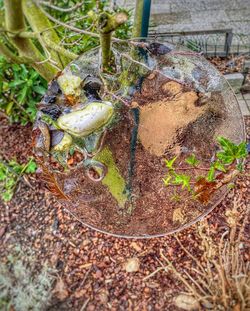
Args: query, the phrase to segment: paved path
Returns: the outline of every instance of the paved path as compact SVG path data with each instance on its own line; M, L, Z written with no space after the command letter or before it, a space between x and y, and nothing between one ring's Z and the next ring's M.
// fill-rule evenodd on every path
M245 93L247 94L238 93L240 94L236 94L236 96L238 100L243 116L250 116L250 93Z
M232 28L235 34L245 35L244 40L245 43L249 43L250 39L250 0L152 0L151 11L151 24L157 32L170 32L183 31L206 30L225 29ZM135 0L116 0L118 5L135 8Z

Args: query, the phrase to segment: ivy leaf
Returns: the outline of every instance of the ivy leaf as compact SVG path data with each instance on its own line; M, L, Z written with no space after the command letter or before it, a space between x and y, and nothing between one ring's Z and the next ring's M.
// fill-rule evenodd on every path
M219 161L216 161L214 164L214 168L217 170L221 171L225 173L226 172L226 168L225 168L224 164Z
M211 182L214 181L215 175L215 167L214 166L215 165L211 166L209 171L207 175L207 181Z
M170 182L172 178L173 177L169 175L164 179L163 180L163 181L165 185L165 186L169 186L170 184Z
M217 139L219 143L223 150L227 152L228 154L233 155L234 155L237 148L237 147L234 143L227 139L223 137L218 137Z
M185 161L186 163L194 167L199 166L197 165L201 162L199 161L198 161L195 155L196 154L192 154L192 155L188 157Z
M35 173L35 172L37 168L37 167L36 163L32 160L31 160L25 170L25 173Z
M173 169L173 165L177 158L177 156L175 157L170 160L165 160L165 161L167 168L172 169Z
M243 163L241 162L239 162L236 167L239 172L242 172L243 170Z
M175 180L172 182L177 185L182 185L182 189L183 189L187 188L189 192L191 190L190 183L190 176L183 174L176 174L175 176Z
M237 147L237 149L236 158L239 159L246 158L248 154L247 150L247 146L246 142L244 142L240 143Z
M218 152L216 155L218 159L222 161L222 163L226 164L230 164L235 160L234 156L230 155L227 155L225 152L221 151L223 152Z

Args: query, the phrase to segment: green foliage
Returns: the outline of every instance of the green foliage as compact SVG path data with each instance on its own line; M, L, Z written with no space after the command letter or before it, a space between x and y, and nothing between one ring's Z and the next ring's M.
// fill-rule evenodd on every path
M231 141L223 137L218 137L217 140L220 147L220 151L216 153L215 161L211 163L206 176L200 176L193 181L192 180L192 176L185 174L178 174L178 167L175 167L177 156L169 160L165 160L166 165L168 169L168 175L162 180L166 186L182 186L182 189L187 189L189 192L194 193L191 187L191 183L196 183L200 180L205 180L209 183L215 181L218 172L225 174L229 173L231 169L236 169L241 172L243 169L243 161L247 156L247 145L245 142L241 142L239 145L235 144ZM186 158L185 161L190 167L184 168L184 170L199 169L200 162L193 153L192 155Z
M37 269L37 265L35 259L31 256L22 252L19 247L15 249L12 253L8 255L8 261L4 264L0 264L0 310L7 311L11 310L22 311L35 310L33 311L47 310L47 308L50 304L54 279L54 271L44 264L42 269Z
M26 163L28 164L20 164L15 161L16 160L11 160L8 162L1 161L0 164L0 189L1 197L3 201L7 202L11 200L14 194L17 185L20 179L23 175L24 174L34 173L35 172L37 167L36 164L33 159L31 159Z
M36 112L36 103L39 101L46 91L47 87L47 83L35 70L24 65L15 64L11 64L6 61L4 57L0 56L0 108L9 118L11 122L20 122L24 125L28 122L33 122L35 118Z
M177 158L178 157L175 157L169 160L165 160L165 161L167 168L171 170L172 168L173 170L173 166Z
M97 16L101 13L105 11L109 12L109 1L107 0L95 1L97 0L89 0L84 2L84 4L77 9L71 12L62 12L48 7L44 7L53 17L65 23L69 24L69 23L75 27L92 32L98 33L97 26ZM95 37L79 33L71 32L73 31L69 29L62 26L56 28L57 33L62 40L62 45L67 49L76 54L81 54L86 51L99 45L99 39ZM114 36L122 39L126 39L130 37L132 30L131 14L132 14L131 10L129 11L119 8L115 8L114 12L126 12L129 17L127 22L122 25L114 32ZM65 1L59 0L53 1L53 5L62 8L67 8L72 7L78 3L78 0Z
M186 159L185 160L186 163L194 167L197 167L200 162L197 160L195 155L193 154Z
M191 177L187 175L183 174L175 174L174 177L173 184L178 185L182 185L182 189L186 189L185 188L189 191L191 191L190 182Z
M247 155L247 144L244 142L243 142L238 145L235 144L227 139L222 137L218 137L218 141L222 149L222 151L218 152L216 156L224 164L231 164L236 160L240 160L246 157Z

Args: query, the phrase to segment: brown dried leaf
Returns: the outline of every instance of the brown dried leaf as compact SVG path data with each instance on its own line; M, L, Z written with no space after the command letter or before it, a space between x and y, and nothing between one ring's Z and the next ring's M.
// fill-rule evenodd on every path
M45 164L41 162L38 162L39 166L41 167L43 172L42 174L42 178L43 180L46 184L46 186L50 192L54 194L57 197L61 199L68 200L69 200L69 197L66 195L65 194L61 188L57 180L57 179L53 173L49 171Z
M62 301L63 300L65 300L69 295L69 293L65 284L61 278L59 278L53 291L53 292L58 299Z

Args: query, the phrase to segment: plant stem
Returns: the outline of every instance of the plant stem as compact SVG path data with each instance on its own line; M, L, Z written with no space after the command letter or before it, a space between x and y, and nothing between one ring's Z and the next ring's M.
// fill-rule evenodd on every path
M42 64L37 63L45 60L44 56L43 56L30 39L25 38L21 38L14 35L25 30L25 23L22 6L22 1L18 0L4 0L5 6L5 20L6 30L13 34L13 35L9 35L10 41L17 49L20 56L30 59L33 63L32 66L47 80L51 80L58 71L55 67L50 64L46 63Z
M46 40L53 42L53 46L57 45L61 42L56 32L53 28L47 16L43 12L37 5L34 1L30 0L23 0L23 9L25 16L27 19L34 32L40 33L46 29L52 28L41 35L38 38L42 46ZM48 47L48 49L51 55L52 60L56 62L61 69L69 63L71 59L66 56L66 52L64 53L59 52L52 48ZM65 50L62 47L61 50Z
M18 63L22 63L22 58L21 58L17 56L5 45L1 43L0 44L0 54L4 56L5 56L6 59L11 62Z
M109 68L111 64L111 59L112 55L111 48L111 40L112 32L122 24L127 21L128 16L124 13L118 13L114 15L111 15L105 12L99 16L98 22L98 26L100 34L100 39L102 54L102 66L104 71L107 70L109 71Z

